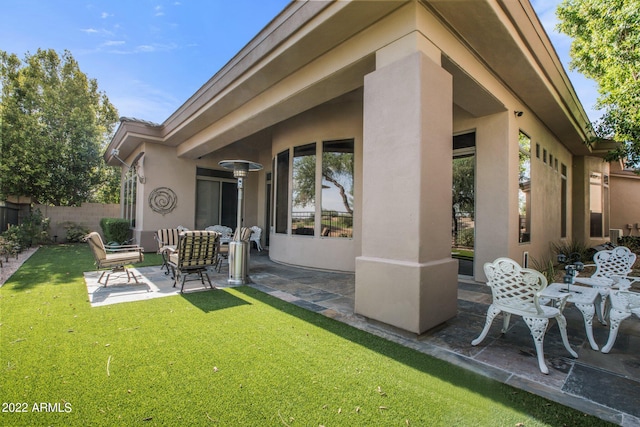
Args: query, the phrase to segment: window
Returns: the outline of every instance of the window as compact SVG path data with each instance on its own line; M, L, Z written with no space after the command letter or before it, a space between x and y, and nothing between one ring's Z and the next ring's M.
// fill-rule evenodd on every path
M276 233L287 233L288 217L289 175L289 149L278 154L276 160L276 193L275 208L276 212L275 225Z
M130 168L127 172L123 183L124 197L124 218L130 221L131 227L135 227L136 223L136 209L137 187L137 176L135 168Z
M561 166L561 200L560 204L561 208L561 237L563 238L567 237L567 208L568 198L567 193L568 189L567 176L567 166L563 164ZM556 163L557 165L557 158Z
M325 141L321 144L311 143L294 147L278 154L274 159L275 190L274 203L275 233L311 236L316 236L324 238L353 238L354 166L354 139L346 140Z
M237 227L237 182L232 172L201 168L197 168L196 195L196 214L195 223L196 229L204 230L207 226L218 225L224 225L233 228Z
M353 238L353 197L354 155L354 140L343 140L341 141L327 141L323 142L322 163L322 236L327 237L334 237Z
M292 190L291 225L293 234L308 235L314 235L315 226L316 186L316 144L313 143L302 146L294 147L293 154L293 171L292 180L293 186Z
M609 176L604 174L603 181L603 217L604 237L609 237L610 222L609 215L610 210L609 203Z
M590 237L603 237L603 229L602 225L603 219L602 211L603 203L602 180L602 173L592 172L590 174L590 200L589 204L590 208Z
M519 243L525 243L530 242L531 238L531 177L530 173L531 167L530 155L531 151L531 139L525 134L520 131L519 138L519 192L518 196L519 226ZM545 151L545 162L546 160L546 149Z
M609 217L608 213L609 209L609 177L599 172L591 172L589 177L590 183L589 197L590 221L590 237L594 238L609 237Z

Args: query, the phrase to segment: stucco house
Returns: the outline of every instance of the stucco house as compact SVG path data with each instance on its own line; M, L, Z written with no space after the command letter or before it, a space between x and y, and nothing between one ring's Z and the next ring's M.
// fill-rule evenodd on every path
M161 125L124 117L104 155L109 165L123 165L122 215L131 219L135 238L150 251L155 249L153 234L157 229L181 225L194 229L216 224L236 225L235 179L217 163L227 159L245 159L265 165L262 171L251 172L245 182L245 224L263 228L263 243L274 261L300 266L355 272L355 312L418 334L457 315L458 261L451 256L453 168L457 159L467 159L472 166L473 193L474 261L470 273L475 280L484 281L482 264L504 255L525 264L548 253L550 243L570 239L596 244L609 240L609 166L601 157L606 147L587 146L589 120L529 0L485 0L461 1L388 1L294 1Z

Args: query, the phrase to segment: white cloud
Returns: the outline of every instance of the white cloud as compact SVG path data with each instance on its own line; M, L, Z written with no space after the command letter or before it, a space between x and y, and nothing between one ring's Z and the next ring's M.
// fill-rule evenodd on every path
M126 44L126 42L125 41L117 40L110 40L103 43L103 46L108 46L106 47L113 46L117 46Z
M118 110L120 116L133 117L158 123L161 123L169 117L180 105L181 101L177 99L169 93L140 80L120 81L117 90L113 91L109 96L111 102Z

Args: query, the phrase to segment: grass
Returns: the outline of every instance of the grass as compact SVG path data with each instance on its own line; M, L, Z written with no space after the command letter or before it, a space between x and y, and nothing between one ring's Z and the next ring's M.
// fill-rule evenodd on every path
M474 250L472 249L452 248L451 254L452 253L452 258L458 258L473 261L474 257Z
M0 382L5 410L11 402L27 412L0 412L0 425L26 425L105 426L118 425L273 426L587 426L606 425L601 420L475 374L246 287L209 291L94 308L90 308L81 272L93 269L91 256L86 245L41 247L0 290ZM151 256L146 262L157 262Z

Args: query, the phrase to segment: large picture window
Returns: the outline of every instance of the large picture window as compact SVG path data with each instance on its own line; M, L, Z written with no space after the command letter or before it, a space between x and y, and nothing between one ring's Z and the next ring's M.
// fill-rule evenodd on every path
M321 144L313 142L280 152L274 159L275 178L275 232L303 236L316 236L326 238L353 238L354 170L354 139L325 141Z
M312 143L306 145L295 147L293 155L293 177L291 221L292 234L307 235L314 235L315 224L316 190L316 144Z
M597 172L591 172L590 175L590 237L603 237L603 197L602 174Z
M518 193L519 229L519 243L526 243L531 241L531 139L525 134L521 132L519 134L519 189Z
M322 236L329 237L340 237L353 238L353 206L354 144L353 140L341 140L323 142L322 165Z
M135 168L130 168L127 172L123 183L124 215L125 219L129 220L132 228L136 226L136 209L137 187L137 176Z
M277 169L276 180L276 193L275 208L276 212L275 225L275 229L276 233L287 233L288 227L288 220L289 172L289 149L278 154L276 158L276 165Z

